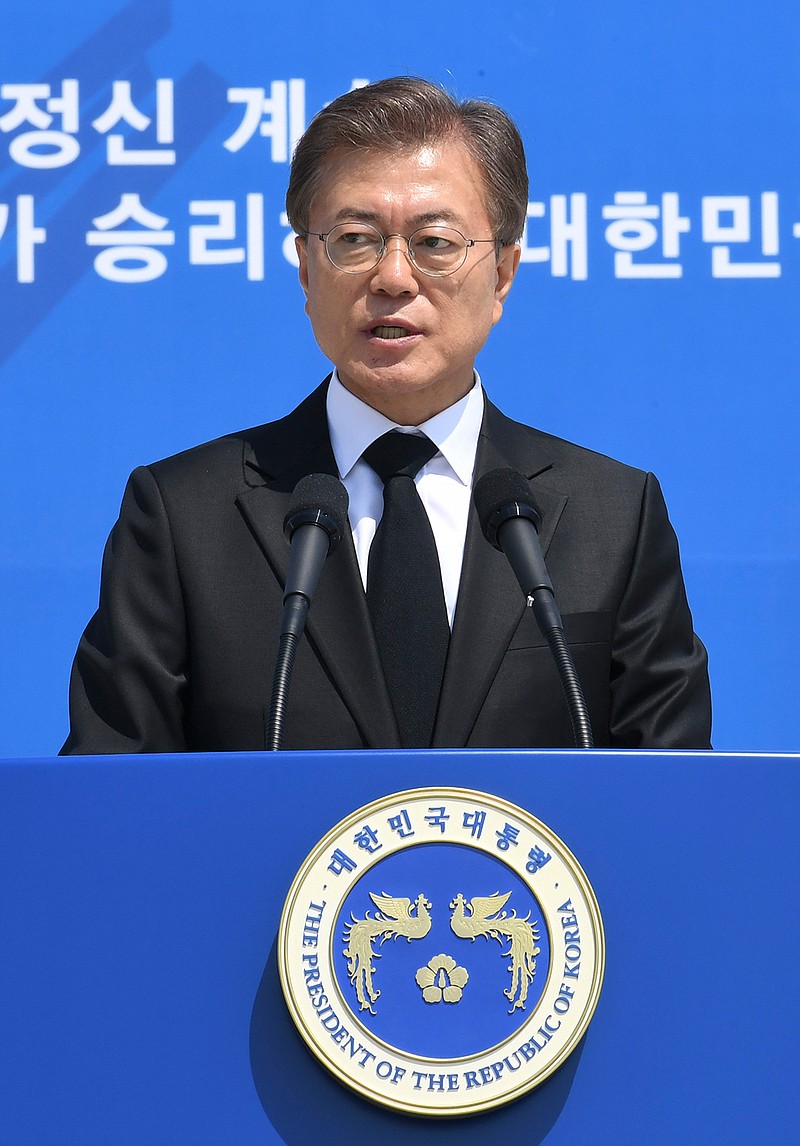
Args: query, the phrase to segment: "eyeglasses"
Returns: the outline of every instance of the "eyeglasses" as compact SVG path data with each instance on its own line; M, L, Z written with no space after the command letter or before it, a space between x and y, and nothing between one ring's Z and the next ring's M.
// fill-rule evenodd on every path
M350 274L366 273L375 268L386 253L388 239L395 237L402 239L407 243L407 256L414 267L425 275L439 277L451 275L464 264L469 248L479 243L491 243L497 247L498 253L503 244L499 239L469 239L454 228L434 226L420 228L407 237L402 235L383 235L371 225L357 222L345 222L324 233L305 232L306 237L316 237L324 243L328 258L337 269Z

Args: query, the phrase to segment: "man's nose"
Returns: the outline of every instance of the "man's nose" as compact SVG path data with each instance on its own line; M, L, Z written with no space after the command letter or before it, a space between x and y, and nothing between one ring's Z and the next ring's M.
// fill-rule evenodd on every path
M386 291L393 294L418 293L418 280L409 253L408 240L403 236L398 234L386 236L384 253L373 272L372 283L373 289Z

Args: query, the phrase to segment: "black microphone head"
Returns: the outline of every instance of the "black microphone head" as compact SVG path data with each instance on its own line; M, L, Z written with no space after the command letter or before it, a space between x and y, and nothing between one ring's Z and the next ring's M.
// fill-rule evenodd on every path
M297 527L307 524L316 524L328 533L331 552L342 536L347 519L349 500L345 487L337 477L323 473L305 475L297 484L293 492L288 511L284 520L284 533L289 543Z
M532 521L537 530L541 524L541 515L536 507L528 480L519 472L510 468L489 471L479 479L474 488L473 497L483 533L489 543L499 550L503 549L497 538L499 526L512 518L524 517Z

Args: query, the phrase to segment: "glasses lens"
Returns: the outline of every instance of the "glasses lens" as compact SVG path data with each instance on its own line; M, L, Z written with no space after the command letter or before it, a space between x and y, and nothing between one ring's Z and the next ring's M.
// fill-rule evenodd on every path
M426 227L417 231L411 236L409 241L414 262L421 271L430 275L447 275L460 267L465 260L467 248L467 241L461 233L451 228L441 227Z
M380 233L368 224L344 223L333 228L328 234L326 241L326 249L331 262L338 268L347 272L358 272L367 270L376 265L379 259L384 240Z

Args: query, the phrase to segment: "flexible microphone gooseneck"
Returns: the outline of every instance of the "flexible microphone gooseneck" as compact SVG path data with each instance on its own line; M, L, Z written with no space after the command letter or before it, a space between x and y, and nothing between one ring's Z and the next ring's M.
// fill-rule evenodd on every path
M291 548L283 598L283 610L279 638L279 648L274 672L267 729L267 749L280 750L283 742L283 725L296 648L304 630L308 612L325 560L341 539L347 519L348 495L340 479L328 474L311 474L301 479L295 488L284 522L284 533Z
M552 653L559 675L567 704L576 747L593 748L593 737L587 708L572 656L565 638L562 622L538 537L541 515L536 507L528 482L523 475L512 469L497 469L484 475L475 485L473 497L484 536L491 545L506 555Z

